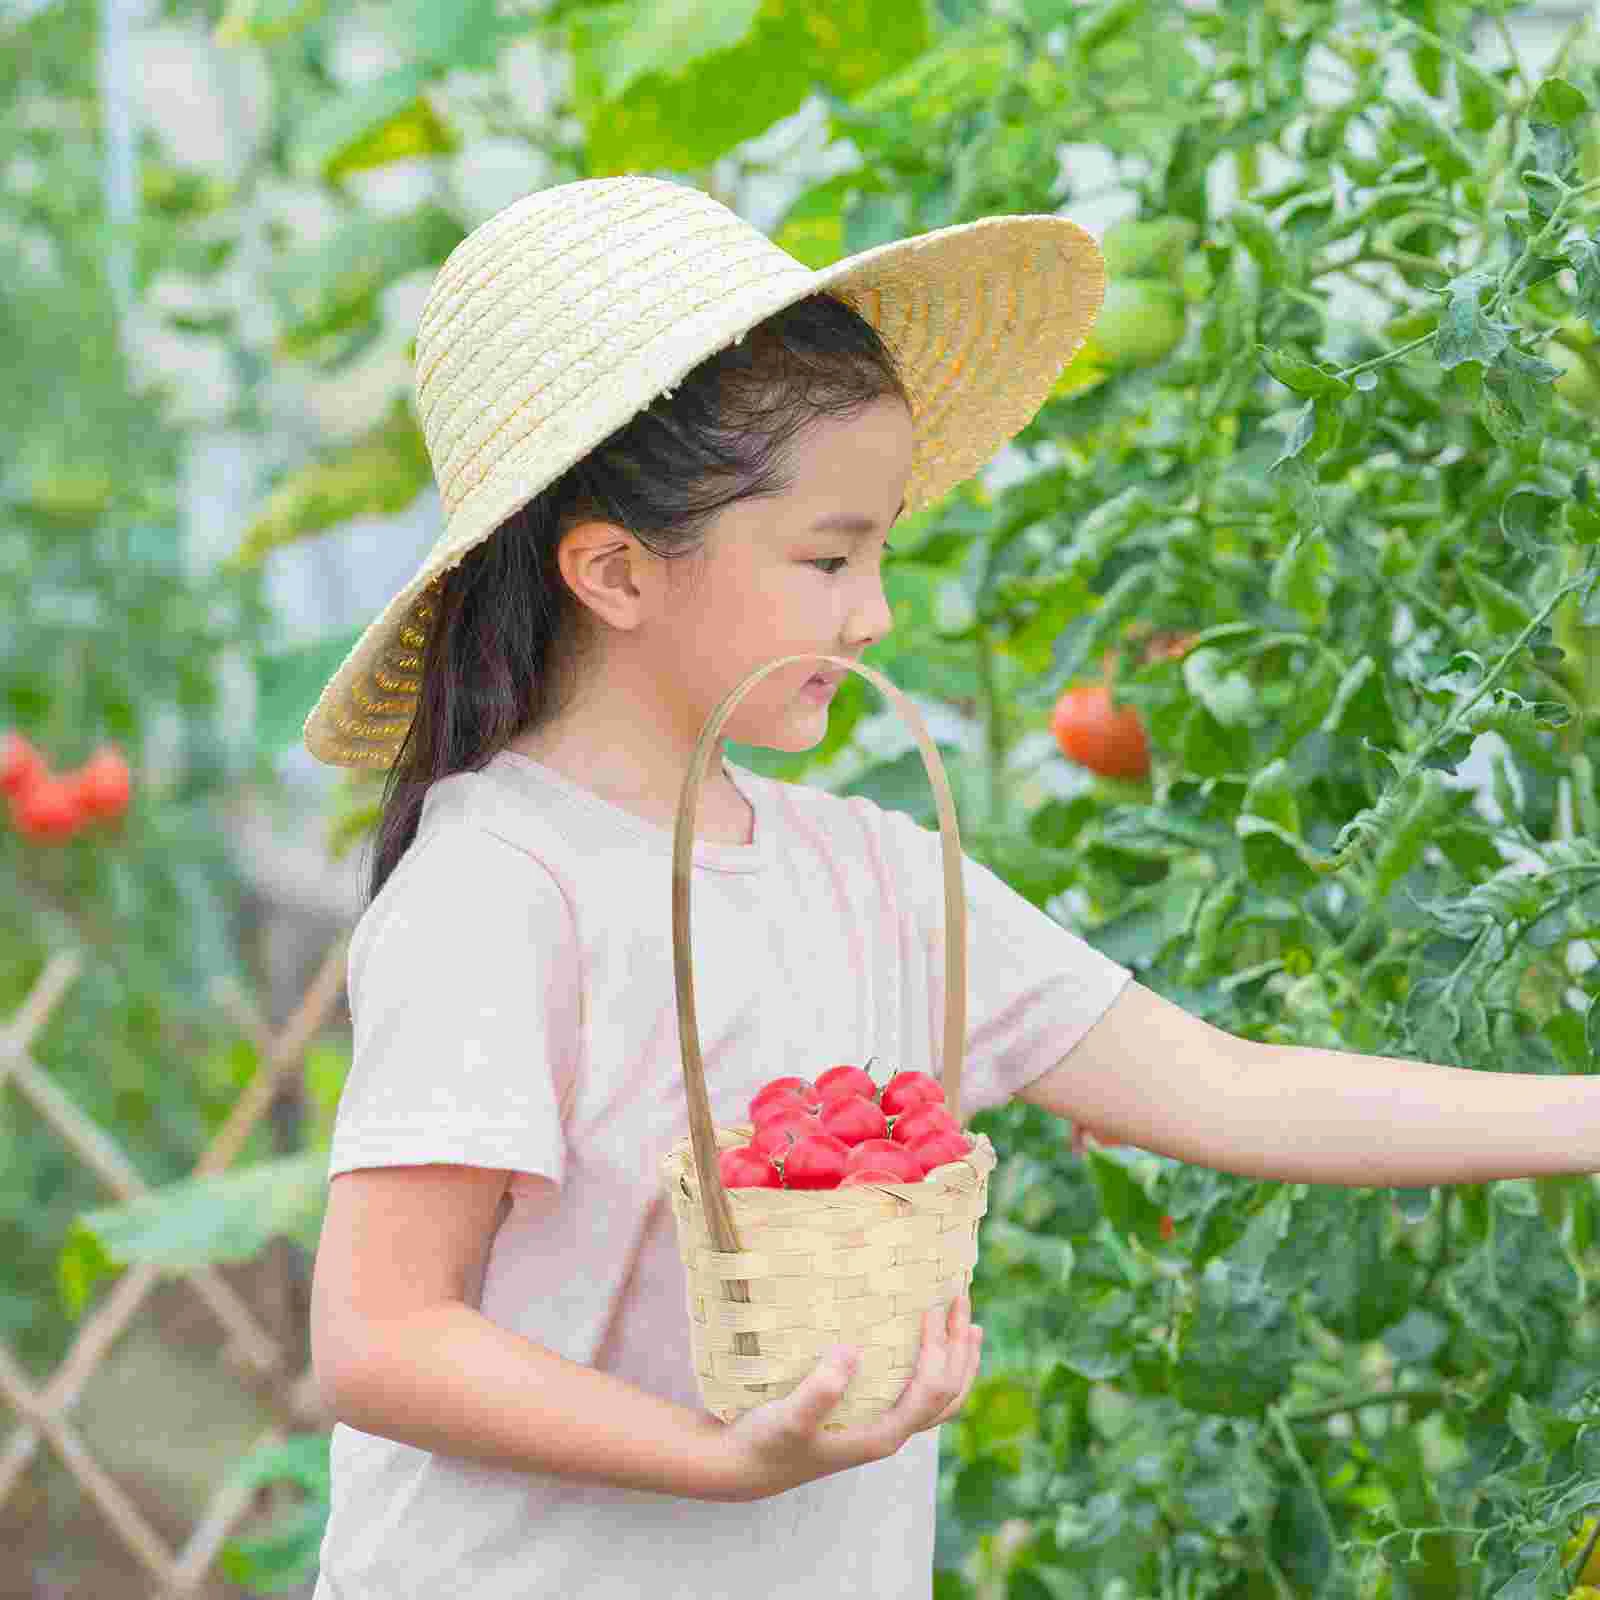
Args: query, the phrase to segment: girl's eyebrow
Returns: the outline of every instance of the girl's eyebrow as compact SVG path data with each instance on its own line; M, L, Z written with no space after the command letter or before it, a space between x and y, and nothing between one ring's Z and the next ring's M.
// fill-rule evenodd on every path
M820 519L811 525L811 531L822 531L827 530L844 532L857 539L873 531L877 525L873 519L846 513L837 513ZM896 520L903 511L905 503L903 499L895 514Z

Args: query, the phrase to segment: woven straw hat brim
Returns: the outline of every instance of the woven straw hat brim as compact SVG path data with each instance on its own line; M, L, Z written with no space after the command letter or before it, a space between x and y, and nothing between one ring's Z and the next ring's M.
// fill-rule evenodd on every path
M1085 339L1105 297L1105 263L1092 234L1054 214L989 217L874 247L818 271L805 267L744 219L700 190L667 180L632 175L562 184L524 197L468 234L440 267L419 320L416 365L417 408L447 517L442 534L420 568L369 626L325 687L303 726L307 749L326 765L385 770L393 766L414 713L434 596L442 576L526 502L706 359L782 308L823 290L836 294L873 325L893 353L912 402L915 444L905 514L923 510L975 473L1032 419Z

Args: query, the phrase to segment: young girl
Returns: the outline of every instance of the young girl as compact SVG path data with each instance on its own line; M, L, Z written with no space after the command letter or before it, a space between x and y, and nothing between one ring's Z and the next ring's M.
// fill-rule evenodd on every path
M634 176L565 184L525 197L469 234L439 270L421 317L415 354L418 409L448 520L437 546L332 677L305 727L319 760L390 772L369 891L348 955L355 1053L336 1122L311 1310L314 1369L333 1410L332 1503L315 1600L753 1595L929 1600L940 1424L961 1410L977 1370L978 1340L964 1295L925 1318L917 1368L894 1409L874 1424L824 1433L851 1370L825 1349L794 1391L725 1425L703 1410L691 1360L686 1278L658 1167L688 1129L672 961L671 871L678 798L700 731L731 688L780 655L858 657L892 628L880 567L890 528L972 474L1034 415L1099 311L1105 272L1092 237L1058 216L1000 216L876 248L814 273L709 196L677 183ZM1021 1096L1141 1146L1239 1171L1355 1184L1462 1181L1473 1128L1506 1172L1531 1171L1538 1118L1573 1117L1582 1085L1306 1051L1295 1082L1251 1081L1231 1038L1171 1006L973 861L962 859L969 959L963 1115ZM692 963L712 1121L735 1125L763 1082L845 1063L943 1072L942 840L899 812L735 768L718 748L695 813ZM798 752L822 739L839 670L805 661L767 676L736 707L725 738ZM1375 1156L1369 1117L1391 1103L1403 1107ZM1288 1106L1319 1138L1287 1138ZM1184 1051L1183 1083L1157 1067Z

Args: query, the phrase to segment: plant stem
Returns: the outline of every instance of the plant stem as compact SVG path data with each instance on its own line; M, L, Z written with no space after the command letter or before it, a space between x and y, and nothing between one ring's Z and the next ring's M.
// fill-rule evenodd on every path
M1315 1504L1329 1544L1330 1572L1337 1574L1342 1571L1343 1564L1339 1555L1339 1540L1332 1518L1317 1482L1296 1444L1285 1414L1277 1406L1269 1406L1268 1414L1284 1448Z
M1441 1401L1449 1397L1443 1388L1376 1391L1346 1398L1331 1404L1283 1413L1283 1420L1288 1423L1309 1423L1362 1408L1421 1400Z

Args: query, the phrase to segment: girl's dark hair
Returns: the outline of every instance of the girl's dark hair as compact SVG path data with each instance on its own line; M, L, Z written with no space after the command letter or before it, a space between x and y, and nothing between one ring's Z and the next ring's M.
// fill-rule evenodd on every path
M657 556L671 561L701 554L712 519L738 501L782 495L793 485L790 445L799 431L822 416L848 420L879 399L892 396L913 409L894 359L874 327L834 293L819 292L781 310L693 368L668 397L658 397L504 521L443 577L423 658L417 708L384 788L365 901L369 907L415 837L428 786L456 772L481 769L509 740L565 710L591 635L584 607L568 587L556 561L561 538L575 525L592 518L615 522Z

